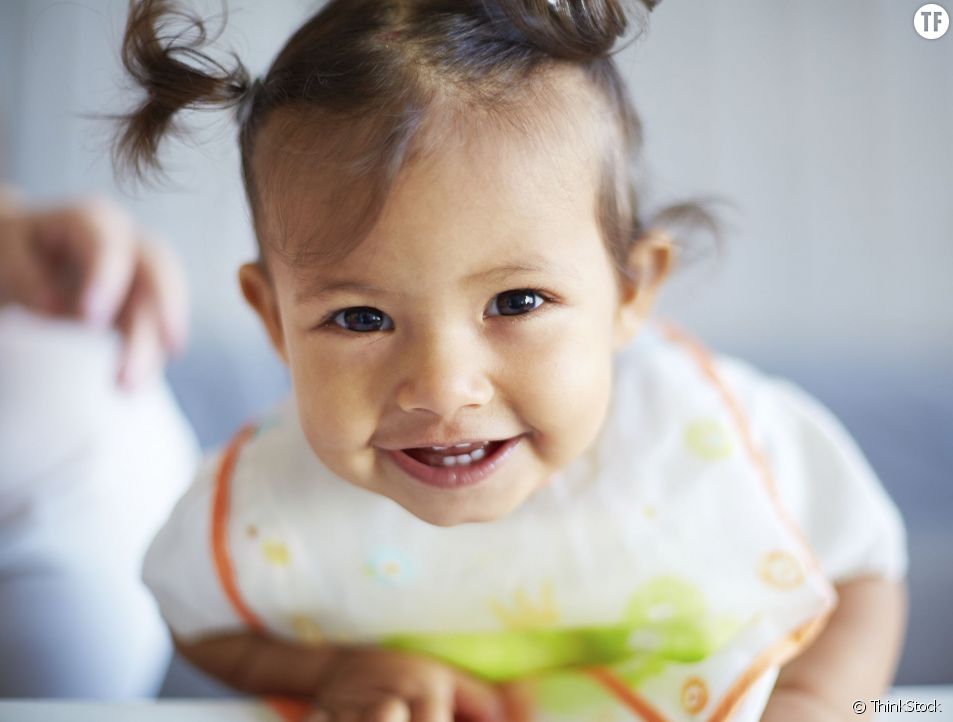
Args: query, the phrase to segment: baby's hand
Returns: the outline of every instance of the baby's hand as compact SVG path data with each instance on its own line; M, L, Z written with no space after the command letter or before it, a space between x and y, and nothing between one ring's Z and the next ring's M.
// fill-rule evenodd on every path
M315 711L306 722L509 722L503 695L498 689L441 663L421 656L373 647L342 649L315 694Z

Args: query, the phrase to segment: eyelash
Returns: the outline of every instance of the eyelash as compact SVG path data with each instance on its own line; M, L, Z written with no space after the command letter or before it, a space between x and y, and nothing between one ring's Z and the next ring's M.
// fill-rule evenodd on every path
M393 330L393 321L385 314L374 307L362 306L356 306L338 310L332 313L319 327L339 331L351 335L371 335ZM378 329L370 331L356 331L345 327L337 323L336 319L347 311L368 310L373 311L381 315L391 323L391 328ZM536 314L542 308L557 301L552 295L542 290L535 288L518 288L502 292L493 297L490 303L496 302L499 298L510 294L523 293L539 297L543 302L524 313L506 315L499 313L488 317L501 318L517 321L523 320Z

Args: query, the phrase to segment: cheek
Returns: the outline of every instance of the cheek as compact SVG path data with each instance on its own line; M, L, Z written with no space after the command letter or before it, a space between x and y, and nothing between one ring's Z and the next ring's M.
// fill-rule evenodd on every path
M612 369L611 338L609 324L593 322L591 315L580 315L573 317L564 316L551 331L538 337L528 349L528 362L521 365L522 372L514 381L523 403L521 411L531 425L543 432L541 440L545 453L565 464L588 446L595 436L605 417L611 387Z
M315 451L329 453L352 450L355 446L364 444L373 432L377 421L377 408L371 396L373 389L368 386L368 379L373 376L364 366L342 359L322 348L315 342L306 339L289 344L290 365L294 392L303 429Z

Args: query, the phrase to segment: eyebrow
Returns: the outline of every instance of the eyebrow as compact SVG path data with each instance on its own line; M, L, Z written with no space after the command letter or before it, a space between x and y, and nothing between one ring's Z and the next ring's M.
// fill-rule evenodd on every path
M468 285L478 281L488 282L497 279L502 279L518 273L561 273L579 277L574 270L544 262L539 263L528 263L508 264L476 272L465 277L463 281ZM310 285L296 294L296 300L300 302L311 300L337 292L352 292L376 296L397 295L387 290L365 283L357 281L344 280Z
M333 281L325 283L320 282L309 284L295 294L296 302L301 303L313 300L336 293L349 292L365 295L383 296L390 295L388 291L369 284L356 281Z

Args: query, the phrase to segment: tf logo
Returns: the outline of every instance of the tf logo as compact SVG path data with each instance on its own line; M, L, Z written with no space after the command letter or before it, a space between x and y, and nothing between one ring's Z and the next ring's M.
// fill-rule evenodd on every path
M932 40L937 39L945 35L949 27L950 20L948 12L938 4L931 3L922 5L916 12L913 19L914 28L921 37Z

